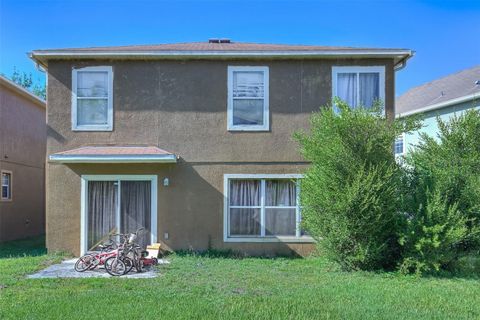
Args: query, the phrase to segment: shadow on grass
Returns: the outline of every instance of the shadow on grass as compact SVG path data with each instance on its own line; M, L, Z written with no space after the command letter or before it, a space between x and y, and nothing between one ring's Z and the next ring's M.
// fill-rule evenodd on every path
M5 242L0 243L0 259L5 258L14 258L30 256L35 256L46 255L47 251L45 244L45 235L40 236L18 240L11 241Z
M462 258L451 266L449 270L442 270L438 272L430 274L425 275L426 278L435 278L458 279L471 279L480 280L480 255L472 255L467 256Z
M248 255L244 253L232 250L227 250L209 249L201 251L187 250L180 250L176 251L172 254L182 257L186 257L191 256L219 259L243 259L247 258L266 259L275 259L280 258L297 259L301 259L305 258L299 255L295 254L285 255L263 256L256 256Z

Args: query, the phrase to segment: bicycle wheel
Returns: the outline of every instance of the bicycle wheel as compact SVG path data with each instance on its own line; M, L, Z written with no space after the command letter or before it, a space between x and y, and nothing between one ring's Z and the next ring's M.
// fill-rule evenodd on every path
M92 254L88 254L79 258L76 262L74 267L75 271L79 272L83 272L90 269L91 268L93 269L95 266L95 256Z
M126 269L125 274L129 273L133 268L134 267L134 263L132 259L128 257L125 257L123 261L125 263Z
M110 275L115 276L120 276L124 274L125 274L126 267L125 263L116 257L111 257L106 260L104 265L105 269Z

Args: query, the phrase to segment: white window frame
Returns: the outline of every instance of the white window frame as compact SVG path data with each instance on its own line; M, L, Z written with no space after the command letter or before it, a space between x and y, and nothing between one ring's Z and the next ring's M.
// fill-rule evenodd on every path
M95 66L93 67L86 67L82 68L72 69L72 107L71 111L72 131L113 131L113 71L111 66ZM77 95L77 84L78 72L108 72L108 87L107 110L107 125L78 125L77 110L77 102L79 98ZM82 97L82 100L88 97Z
M269 67L265 66L228 66L228 77L227 86L228 90L227 113L227 131L269 131L270 128L269 121ZM233 125L233 103L234 99L233 94L233 72L243 72L263 72L264 78L264 96L263 125Z
M386 94L385 89L385 66L332 66L332 101L336 97L338 77L338 73L357 73L357 84L356 88L357 88L356 96L357 100L357 107L359 104L360 98L359 73L379 73L379 99L383 104L383 112L385 115L385 98Z
M81 255L85 254L88 249L88 204L88 181L151 181L151 187L151 244L156 243L157 241L157 195L158 179L157 175L81 175L81 204L80 208L81 212L81 216L80 227L81 227L80 246ZM120 197L117 198L117 220L120 216ZM121 186L120 183L117 191L119 195Z
M2 201L12 201L13 197L12 193L13 177L13 172L8 170L1 170L0 172L0 176L1 192L0 196ZM3 186L4 188L3 181L3 174L9 174L10 178L9 179L9 185L5 185L8 189L8 197L3 197Z
M405 145L405 135L403 132L400 136L395 139L394 146L394 155L397 157L405 155L406 146ZM402 139L402 153L397 154L396 151L396 141L400 139Z
M304 177L300 174L224 174L224 213L223 217L224 223L224 242L277 242L300 243L311 243L315 242L312 237L305 235L301 235L300 225L301 219L301 210L299 200L299 192L300 192L298 180ZM239 179L244 179L261 180L261 232L261 236L229 236L229 229L230 227L229 218L230 201L229 196L229 189L230 180L237 180ZM269 208L264 205L265 203L264 195L265 191L265 180L269 180L272 179L297 179L297 186L296 213L296 236L265 236L265 208Z

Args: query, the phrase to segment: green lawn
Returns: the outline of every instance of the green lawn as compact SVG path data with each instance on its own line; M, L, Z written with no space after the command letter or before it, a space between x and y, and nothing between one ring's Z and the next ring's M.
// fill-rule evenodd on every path
M171 265L160 267L161 276L155 279L130 279L120 278L98 279L26 279L25 275L61 259L60 256L46 255L40 239L0 244L0 319L175 319L390 319L480 319L480 279L417 278L385 273L380 274L359 272L349 273L338 272L322 258L294 259L281 258L275 259L248 258L244 259L220 258L185 255L170 256Z

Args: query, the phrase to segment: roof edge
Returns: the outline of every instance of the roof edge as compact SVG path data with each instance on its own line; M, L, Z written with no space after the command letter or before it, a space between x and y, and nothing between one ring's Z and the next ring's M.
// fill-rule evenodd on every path
M53 154L48 157L51 162L68 163L176 163L177 159L176 155L172 154L152 155L134 155L136 154L128 155L73 155L57 154Z
M32 102L44 109L46 109L46 101L19 85L9 79L5 77L0 75L0 84L4 85L14 91L18 93Z
M397 117L401 118L404 117L420 113L428 112L452 105L469 101L474 100L478 98L480 99L480 92L479 92L471 94L452 99L435 104L429 105L415 110L411 110L403 113L397 113Z
M398 58L397 64L413 56L414 52L409 49L349 49L347 50L298 50L245 51L163 51L156 50L148 51L129 51L121 50L109 52L99 52L95 50L87 50L80 52L72 50L70 51L53 50L46 52L39 50L33 51L28 54L31 59L40 64L46 67L49 59L70 59L74 58L93 59L105 58L124 59L133 58L162 59L207 59L230 58L321 58L348 57L352 58L357 57L379 57Z

